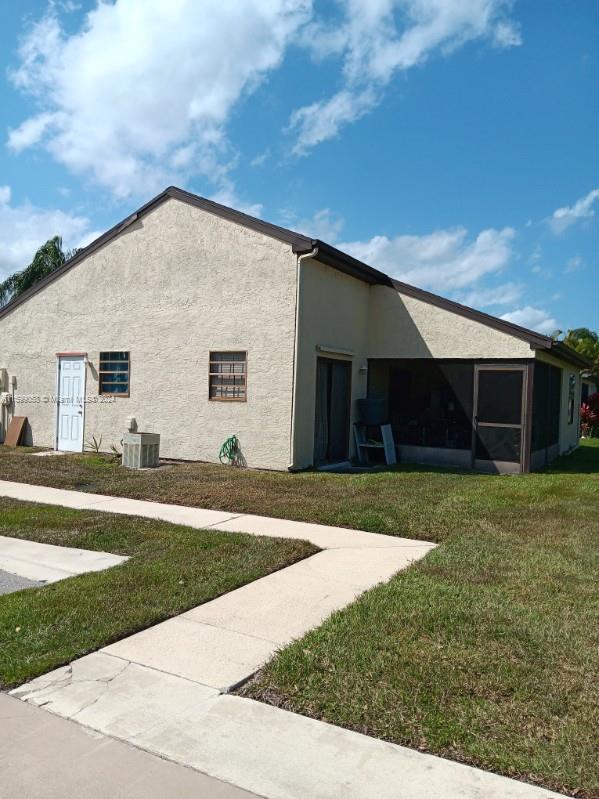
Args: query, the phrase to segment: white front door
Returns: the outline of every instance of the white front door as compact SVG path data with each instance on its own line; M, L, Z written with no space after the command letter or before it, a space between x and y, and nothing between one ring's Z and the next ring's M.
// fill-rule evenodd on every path
M57 449L62 451L83 452L84 403L86 379L84 356L60 356L58 366L58 382Z

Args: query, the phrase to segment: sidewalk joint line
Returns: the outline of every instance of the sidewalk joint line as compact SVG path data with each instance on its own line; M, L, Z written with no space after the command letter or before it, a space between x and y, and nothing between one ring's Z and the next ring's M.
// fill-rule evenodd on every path
M109 652L108 653L104 647L88 654L102 653L102 654L140 667L146 669L160 673L173 678L183 680L192 684L201 686L214 691L219 694L223 693L221 688L201 682L188 677L161 669L157 667L148 665L144 663ZM138 633L128 636L128 638L132 637Z
M276 647L285 646L279 642L229 627L224 626L206 621L189 618L187 614L192 612L197 609L207 607L214 602L223 597L231 595L245 586L239 586L241 587L218 597L170 619L170 621L175 621L181 619L196 624L206 626L252 639L258 641L270 644ZM254 584L252 583L246 583L247 586ZM273 574L279 573L275 571ZM279 572L286 570L282 569Z

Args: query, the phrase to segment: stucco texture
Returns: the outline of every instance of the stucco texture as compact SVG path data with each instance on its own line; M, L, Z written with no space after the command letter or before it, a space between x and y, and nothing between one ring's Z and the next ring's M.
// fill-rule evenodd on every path
M355 420L356 399L367 396L367 373L360 368L366 366L368 357L369 285L311 259L303 261L299 295L297 384L296 412L294 432L295 442L295 464L298 469L313 465L315 416L316 366L318 356L352 361L352 381L351 423Z
M0 362L17 380L16 399L36 395L56 395L57 352L80 351L88 355L85 419L85 438L102 436L102 450L119 444L129 415L137 418L139 430L160 433L163 457L214 461L225 438L236 433L249 466L285 469L289 461L294 346L296 258L288 245L174 199L167 200L0 320ZM208 400L209 351L214 350L246 350L248 354L248 402L217 402ZM97 372L100 351L129 351L131 364L130 396L99 405ZM29 417L29 444L54 447L57 409L55 403L16 402L15 413Z
M476 359L532 358L533 354L528 343L480 323L414 298L402 294L393 289L383 286L372 286L371 291L371 302L368 349L372 358L453 358Z
M139 430L160 433L162 457L216 461L223 440L235 433L248 466L273 469L304 468L313 465L317 357L338 358L352 363L351 421L356 421L356 400L367 395L368 359L392 358L529 359L536 357L527 342L380 285L373 286L311 259L302 259L297 312L297 362L295 366L297 259L289 245L171 197L125 229L122 233L0 319L0 366L17 379L15 414L28 416L27 443L54 448L56 440L56 403L31 400L56 396L57 352L87 352L86 378L85 439L101 438L103 451L120 444L127 417L136 417ZM209 351L247 350L248 378L247 402L217 402L208 400ZM130 396L98 403L99 351L129 351L131 365ZM563 378L560 452L571 450L578 442L577 409L573 425L567 423L567 377ZM576 374L578 408L581 384L578 371L557 360L565 375ZM292 427L293 382L296 386L295 417Z
M389 287L368 284L310 259L304 262L302 269L298 334L297 404L295 427L296 465L304 468L313 464L315 410L316 364L318 356L352 361L351 422L357 419L356 400L367 395L368 359L391 358L529 359L535 356L528 343L479 323L404 295ZM350 436L350 453L353 454L353 442Z

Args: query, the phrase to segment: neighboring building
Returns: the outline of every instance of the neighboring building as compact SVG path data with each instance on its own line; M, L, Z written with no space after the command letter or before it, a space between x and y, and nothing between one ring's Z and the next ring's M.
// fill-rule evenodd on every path
M0 311L0 366L5 368L14 401L8 413L28 417L27 442L36 445L80 452L91 437L101 438L103 450L119 444L128 417L136 417L139 429L160 433L162 457L214 461L225 438L236 433L248 466L284 470L342 461L353 455L352 425L357 419L357 398L383 399L383 414L391 421L402 459L510 472L539 468L579 444L580 370L589 363L560 342L394 280L325 243L269 224L175 188L169 188Z
M591 371L586 371L582 373L581 402L585 403L591 395L599 392L599 375L595 374Z

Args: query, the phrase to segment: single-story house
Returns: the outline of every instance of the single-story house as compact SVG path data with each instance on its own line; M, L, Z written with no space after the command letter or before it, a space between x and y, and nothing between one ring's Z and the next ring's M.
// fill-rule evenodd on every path
M235 433L248 466L291 471L344 461L355 455L352 427L358 419L359 399L373 398L392 427L401 460L514 473L540 468L578 445L581 371L589 362L560 342L396 280L332 246L175 188L171 186L74 256L66 264L0 310L0 390L4 392L3 425L14 415L28 417L27 444L79 452L94 435L106 451L119 444L131 416L142 430L160 433L162 457L216 461L224 439Z

